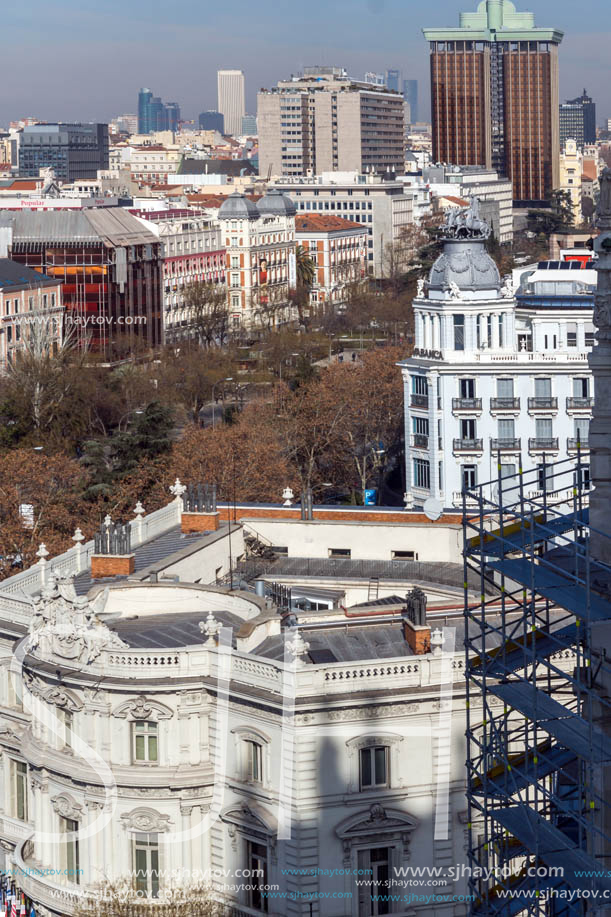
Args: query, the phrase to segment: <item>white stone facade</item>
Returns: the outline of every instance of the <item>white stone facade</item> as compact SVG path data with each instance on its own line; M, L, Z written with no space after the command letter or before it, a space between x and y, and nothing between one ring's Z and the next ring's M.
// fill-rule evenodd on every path
M405 391L406 489L411 505L421 505L431 496L447 507L462 505L462 489L497 478L497 461L501 464L501 475L516 485L520 461L524 470L576 455L578 440L587 463L588 429L594 394L588 356L593 340L592 309L596 273L582 262L549 263L522 271L519 289L514 293L511 278L502 283L492 275L471 285L462 246L471 248L467 256L475 262L475 275L489 260L481 242L448 242L437 266L443 262L446 273L441 283L434 267L428 286L423 283L414 304L416 332L413 356L402 363Z

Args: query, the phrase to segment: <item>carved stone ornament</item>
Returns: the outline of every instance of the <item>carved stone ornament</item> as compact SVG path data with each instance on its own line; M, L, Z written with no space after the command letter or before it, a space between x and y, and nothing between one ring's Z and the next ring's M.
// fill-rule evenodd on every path
M169 831L171 823L169 816L161 814L152 809L146 808L137 808L128 813L121 815L121 821L124 828L130 831L134 831L148 833L161 833Z
M27 689L30 693L44 702L72 713L78 712L83 708L83 704L75 693L60 686L49 686L41 679L26 672L24 678L24 682Z
M255 800L231 806L221 814L221 820L226 823L249 833L256 834L266 840L277 834L278 826L276 817Z
M54 811L61 817L77 821L81 818L84 807L77 803L71 795L66 793L63 793L51 799L51 804Z
M107 591L98 596L95 603L90 603L86 597L77 595L72 578L63 578L53 570L46 586L42 590L40 596L30 601L34 612L30 623L27 650L42 658L57 660L68 660L72 663L89 664L99 656L103 649L126 648L126 644L97 617L106 600Z
M144 695L141 695L136 698L125 702L118 707L113 712L113 716L120 718L141 721L168 719L173 716L173 711L163 703L148 698Z
M385 834L403 836L410 833L416 829L419 823L414 817L395 809L387 809L379 804L373 804L367 812L361 812L346 819L339 824L336 829L336 834L342 841L351 840L355 841L362 836L370 839L372 835L378 837Z
M596 212L596 225L601 231L611 230L611 168L605 168L600 177L600 189L599 200Z

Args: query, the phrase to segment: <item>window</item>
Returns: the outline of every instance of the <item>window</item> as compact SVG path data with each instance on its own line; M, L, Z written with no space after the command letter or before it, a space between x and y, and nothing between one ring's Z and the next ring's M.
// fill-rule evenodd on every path
M135 762L139 762L158 763L158 723L149 721L139 721L132 724L133 738L133 758Z
M28 821L28 802L27 779L28 773L27 764L13 760L10 762L11 768L12 792L13 801L12 812L12 816L22 821Z
M594 346L595 340L595 329L593 323L586 323L585 328L585 346L591 348Z
M576 398L589 398L589 378L585 377L577 377L573 379L573 396Z
M426 490L430 490L430 464L428 460L418 459L413 459L413 479L415 487Z
M374 746L360 749L360 786L361 790L375 787L388 786L388 746Z
M358 862L359 874L364 874L369 876L370 881L366 884L359 886L359 917L376 917L390 913L391 905L389 898L390 889L389 884L391 857L391 848L384 847L358 851Z
M414 416L412 419L413 434L428 437L429 433L429 419L427 418Z
M547 399L551 398L551 378L535 378L535 397Z
M413 551L399 550L391 551L391 558L395 559L416 560L418 555Z
M63 866L66 875L71 882L79 885L80 879L80 868L79 845L78 835L79 825L77 821L72 819L60 817L60 832L63 836L62 853Z
M231 256L231 267L234 268L239 268L239 256Z
M73 717L71 712L65 709L58 709L57 712L58 719L61 725L59 730L60 734L59 737L61 744L64 748L72 748Z
M504 494L509 491L511 497L514 502L518 499L518 492L516 488L517 483L515 479L516 475L516 465L507 463L508 464L501 464L500 468L501 486Z
M554 476L553 469L553 465L549 463L539 463L537 467L538 489L550 491L553 487L553 482Z
M268 912L268 898L262 893L268 882L268 855L266 846L252 841L247 841L247 852L248 868L250 871L248 903L251 908L265 912Z
M151 898L157 898L159 894L159 850L158 835L154 833L137 833L133 841L133 867L135 874L136 893L140 896L145 896Z
M351 558L351 549L343 548L328 548L328 556L331 558Z
M511 378L499 378L497 381L497 397L502 398L513 399L514 395L514 380Z
M474 419L470 418L465 418L460 421L460 438L464 440L474 440L476 437L476 423Z
M582 446L586 446L588 444L589 434L589 418L574 418L574 437Z
M473 489L477 484L477 465L462 465L462 486L463 490Z
M428 391L427 380L424 375L413 375L412 378L412 393L422 395L428 395Z
M515 422L513 418L503 418L498 420L498 438L501 440L514 440L515 436Z
M475 398L475 379L459 379L459 388L460 398L467 399L471 399Z
M262 746L254 741L246 740L247 754L247 779L258 783L262 782Z
M553 427L551 418L536 418L536 438L539 440L550 440L553 435Z
M464 351L464 315L453 315L454 337L454 349L458 351Z
M498 315L498 325L499 347L503 348L504 344L504 317L503 313Z
M577 323L567 323L567 347L572 348L577 346Z

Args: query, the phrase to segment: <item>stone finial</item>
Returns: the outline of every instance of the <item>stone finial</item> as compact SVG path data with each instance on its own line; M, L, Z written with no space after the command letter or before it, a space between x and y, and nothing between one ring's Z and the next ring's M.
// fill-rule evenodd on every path
M285 646L289 653L296 659L306 654L310 648L310 644L304 640L296 628L294 634L290 637L286 639Z
M78 545L84 541L84 536L80 528L77 527L72 538L76 545Z
M46 563L46 558L50 555L44 543L41 543L38 550L35 556L39 557L39 563L43 564Z
M283 504L285 506L292 506L294 498L294 493L291 488L287 486L284 490L282 494Z
M139 518L145 514L145 510L140 500L139 499L136 505L133 510L133 513Z
M443 633L440 629L435 629L431 634L430 641L431 647L431 651L434 656L437 656L441 654L443 643L444 642Z
M176 499L182 501L182 496L188 488L181 483L179 478L177 478L174 484L169 489Z
M205 622L199 622L199 630L204 634L207 640L217 637L220 631L222 625L215 618L211 610L210 610Z
M108 513L103 520L103 524L106 528L110 527L112 523L112 519L110 515Z

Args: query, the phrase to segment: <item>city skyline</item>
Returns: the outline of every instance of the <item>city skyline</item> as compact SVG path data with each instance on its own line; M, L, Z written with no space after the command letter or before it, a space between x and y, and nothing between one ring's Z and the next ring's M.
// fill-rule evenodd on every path
M129 0L128 5L109 0L102 12L89 0L77 5L75 0L59 0L53 20L49 22L41 0L31 0L5 14L6 68L18 68L20 50L31 39L32 23L45 19L45 40L28 69L28 79L22 79L0 103L0 124L29 115L50 120L105 120L134 109L139 88L153 83L160 96L177 100L187 119L196 119L200 111L216 107L217 69L244 69L246 81L246 110L254 112L256 93L308 65L333 64L345 67L356 78L368 71L401 70L403 77L420 80L420 118L428 118L430 108L428 46L420 30L425 26L457 25L460 9L476 9L477 3L440 0L432 10L393 0L363 0L357 6L338 0L331 8L315 0L309 11L319 8L326 21L323 40L317 15L302 21L298 10L278 18L271 3L264 0L254 18L244 0L227 9L215 9L214 20L192 0L183 0L179 17L160 3L144 6L143 0ZM610 35L596 30L591 25L604 11L603 0L593 0L586 22L577 7L558 7L550 0L518 3L518 9L532 9L538 21L550 21L566 32L560 59L560 99L576 97L586 84L599 107L599 122L611 115L611 93L600 64ZM202 32L210 47L204 58L201 53ZM121 67L108 67L108 61L121 60ZM275 54L262 53L272 45ZM78 80L74 80L75 68L81 72Z

